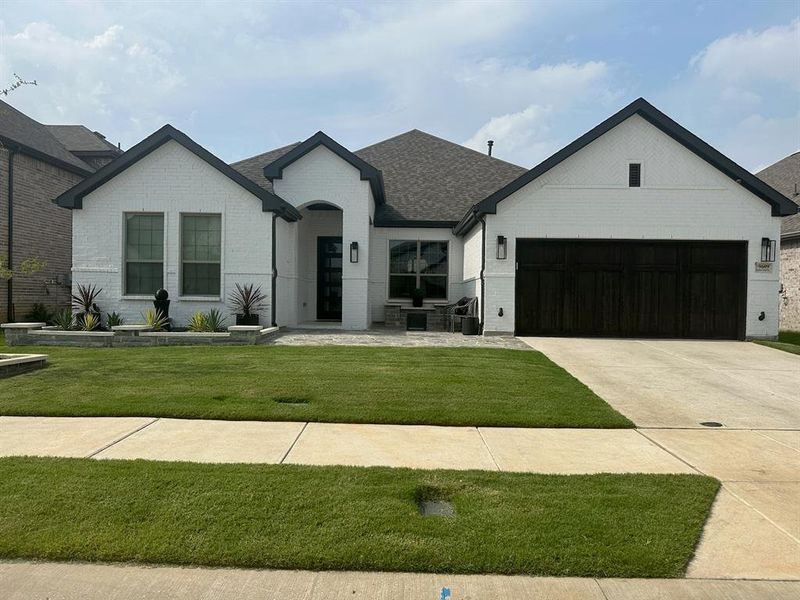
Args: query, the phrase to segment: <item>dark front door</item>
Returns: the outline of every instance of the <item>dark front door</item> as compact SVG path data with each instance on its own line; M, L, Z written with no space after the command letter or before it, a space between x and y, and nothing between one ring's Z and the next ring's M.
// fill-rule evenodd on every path
M340 320L342 312L342 237L317 237L317 319L333 319Z
M626 337L706 338L738 339L744 336L746 244L735 242L712 242L517 240L515 328L517 334Z

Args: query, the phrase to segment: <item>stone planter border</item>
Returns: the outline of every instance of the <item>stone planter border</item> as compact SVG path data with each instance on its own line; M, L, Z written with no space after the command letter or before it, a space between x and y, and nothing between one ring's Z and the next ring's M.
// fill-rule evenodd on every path
M187 346L198 345L252 345L269 343L278 331L279 327L241 326L230 326L226 332L203 333L195 332L155 332L145 325L125 325L112 327L112 331L67 331L50 328L43 323L7 323L0 326L5 332L7 346L31 345L52 346L102 347L156 346L175 345Z
M47 359L47 355L43 354L16 354L0 353L0 378L10 377L10 376L40 368L46 364Z

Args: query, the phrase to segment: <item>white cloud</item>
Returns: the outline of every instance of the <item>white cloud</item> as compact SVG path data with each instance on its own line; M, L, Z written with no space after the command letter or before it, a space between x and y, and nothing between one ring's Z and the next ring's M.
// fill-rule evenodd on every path
M743 33L737 33L715 40L702 51L691 59L690 65L702 79L737 85L748 84L760 81L780 82L800 90L800 20L795 20L789 25L771 27L759 32L749 30Z
M734 160L754 172L800 149L800 119L797 96L800 86L800 19L789 24L731 34L712 41L689 61L687 71L672 87L664 92L665 105L691 129Z
M611 105L617 102L620 94L614 90L611 70L605 62L592 61L581 64L571 62L552 65L542 65L533 69L517 65L509 66L491 60L462 79L468 87L477 87L486 91L488 100L494 98L487 106L494 106L505 112L490 116L464 144L482 152L486 147L486 140L493 139L495 143L494 155L524 166L533 166L571 140L564 138L563 129L558 127L576 111L590 105Z
M499 150L504 157L521 156L537 156L546 152L549 147L550 124L549 120L553 111L552 107L532 105L521 111L494 117L480 128L464 145L479 151L486 151L486 144L488 140L492 140L499 144L498 149L493 153L496 157ZM534 157L534 161L526 160L521 164L536 162Z
M49 23L32 22L16 33L3 35L3 51L0 57L0 73L7 79L10 72L15 71L38 80L38 87L26 91L24 110L39 120L48 123L83 123L106 132L113 141L121 140L128 146L165 122L162 112L163 101L184 85L184 79L159 49L149 44L146 37L129 31L117 23L87 37L67 35ZM138 122L119 117L129 117L135 110Z

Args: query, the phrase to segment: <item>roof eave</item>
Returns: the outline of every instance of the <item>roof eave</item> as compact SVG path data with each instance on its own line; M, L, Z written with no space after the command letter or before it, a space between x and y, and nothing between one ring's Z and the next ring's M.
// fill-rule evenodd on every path
M94 172L89 168L85 169L77 165L72 164L44 153L16 140L0 135L0 143L6 147L12 147L19 151L32 157L65 170L79 175L86 176L90 175Z
M477 214L495 214L498 203L542 175L630 117L637 114L704 160L772 206L771 214L776 217L794 215L797 209L794 203L751 173L731 160L643 99L639 98L590 130L530 170L486 198L477 204ZM464 232L470 230L471 225L465 230L459 224L458 229Z
M296 209L280 197L264 189L231 167L183 133L170 125L166 125L161 128L104 166L69 190L57 197L54 202L62 207L70 209L82 209L82 202L84 197L127 169L169 141L175 141L234 182L261 200L263 211L275 211L288 221L294 221L301 217Z

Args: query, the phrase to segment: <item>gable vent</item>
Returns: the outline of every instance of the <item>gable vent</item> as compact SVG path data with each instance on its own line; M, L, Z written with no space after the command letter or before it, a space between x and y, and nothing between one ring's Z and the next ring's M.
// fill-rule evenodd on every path
M641 187L641 163L629 163L629 187Z

